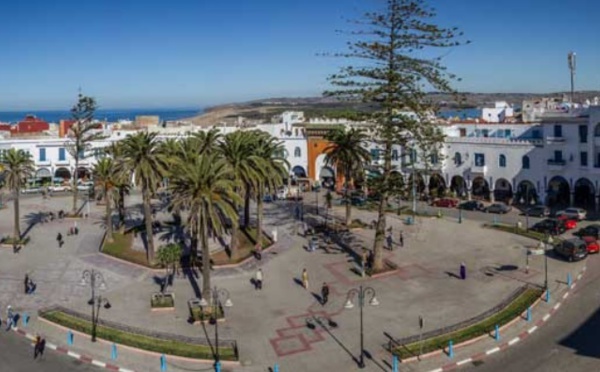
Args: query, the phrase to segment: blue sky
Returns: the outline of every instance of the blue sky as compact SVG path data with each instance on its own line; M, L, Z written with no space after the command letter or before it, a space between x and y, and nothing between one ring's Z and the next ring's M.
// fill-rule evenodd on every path
M104 0L100 1L46 0L6 0L0 6L0 110L67 109L74 103L79 86L106 108L145 107L201 107L214 104L269 97L318 95L327 87L326 78L346 61L333 58L319 57L316 53L343 50L348 37L334 31L351 27L343 18L354 18L365 10L378 6L382 0L223 0L219 1L197 0L158 1L154 0ZM478 92L548 92L568 89L569 83L566 56L569 50L577 51L578 58L577 88L582 89L600 89L600 24L593 16L600 14L600 2L583 2L573 5L538 0L493 2L477 0L429 0L437 8L439 24L461 27L473 44L446 51L444 63L464 80L456 88Z

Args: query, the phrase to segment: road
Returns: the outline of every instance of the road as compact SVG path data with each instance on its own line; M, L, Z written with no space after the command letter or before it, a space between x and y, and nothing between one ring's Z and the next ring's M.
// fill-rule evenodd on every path
M498 372L502 371L521 372L583 372L600 371L600 257L594 256L588 258L587 265L587 271L582 280L576 287L572 295L549 322L528 338L518 345L483 360L479 366L475 366L465 369L471 372Z
M33 349L29 340L12 332L6 332L3 328L0 332L0 371L21 372L37 372L41 371L48 372L67 372L71 371L75 372L96 372L101 370L97 367L83 363L68 356L59 354L54 351L47 349L42 357L38 357L35 361L33 358Z

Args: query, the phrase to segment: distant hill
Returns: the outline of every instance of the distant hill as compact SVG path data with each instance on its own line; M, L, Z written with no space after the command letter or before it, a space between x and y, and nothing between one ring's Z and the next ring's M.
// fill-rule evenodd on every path
M240 116L250 120L263 121L269 121L273 116L289 110L304 111L306 117L334 117L351 116L357 112L368 112L374 108L360 102L349 102L341 101L331 97L278 97L215 106L204 109L204 114L188 119L198 125L211 125L221 122L234 122ZM546 97L562 97L570 92L557 92L544 94L530 93L483 93L461 92L458 97L443 93L429 93L428 97L442 109L479 108L493 105L497 101L504 101L514 105L519 105L525 100ZM575 101L580 102L600 96L600 91L582 91L575 93Z

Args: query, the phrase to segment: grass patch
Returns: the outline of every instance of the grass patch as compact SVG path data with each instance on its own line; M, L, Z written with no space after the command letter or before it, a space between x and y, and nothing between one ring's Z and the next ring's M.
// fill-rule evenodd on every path
M160 268L160 264L149 265L147 261L147 257L145 252L132 249L133 241L133 235L130 231L124 234L118 233L113 233L113 242L108 242L108 239L105 239L103 244L102 251L105 254L130 262L151 268Z
M510 225L506 224L497 223L495 224L484 224L483 227L502 231L515 234L537 240L545 241L547 237L546 234L530 230L528 231L523 228L519 229L514 225ZM556 242L560 241L561 239L553 236L553 240Z
M28 236L20 239L15 239L14 237L10 236L5 236L7 237L3 237L0 241L0 244L13 245L25 245L29 243L30 239Z
M417 356L421 347L423 354L446 348L450 340L456 345L462 342L490 333L494 330L496 325L501 326L518 317L542 295L543 290L538 288L528 288L518 297L501 311L482 321L465 328L446 334L422 341L396 347L391 351L401 359Z
M213 316L213 311L214 311L212 306L198 307L200 306L194 306L190 308L190 321L194 322L199 321L209 321ZM217 319L224 319L225 315L221 307L217 307L216 316Z
M365 228L369 227L369 224L365 222L360 219L353 219L348 227L349 228Z
M171 293L171 295L165 295L158 293L157 294L153 294L151 300L151 307L154 308L169 308L174 307L174 297Z
M211 260L213 265L219 265L236 264L254 255L257 232L256 228L249 228L245 229L239 229L237 233L238 241L237 257L230 257L230 252L227 250L222 250L211 255ZM273 243L270 237L266 235L263 230L262 242L263 244L263 249L270 247Z
M198 359L214 359L210 346L188 343L176 340L163 339L144 335L131 333L99 324L97 327L97 337L109 341L136 348L165 354ZM92 323L86 320L63 312L59 310L53 310L39 315L49 321L86 334L91 334ZM234 348L220 345L220 355L223 360L236 360Z

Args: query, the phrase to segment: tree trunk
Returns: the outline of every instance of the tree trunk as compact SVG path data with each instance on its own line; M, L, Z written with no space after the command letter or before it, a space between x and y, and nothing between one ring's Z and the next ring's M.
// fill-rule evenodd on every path
M386 212L388 196L388 187L383 187L381 193L381 197L378 208L378 219L376 227L375 239L373 249L373 273L383 270L383 250L386 226ZM391 152L392 142L388 140L385 142L384 155L384 162L383 173L381 182L385 185L387 185L391 171Z
M72 188L73 192L73 198L72 215L76 215L77 211L77 205L78 191L79 191L77 187L78 173L78 169L79 161L78 156L79 155L75 156L75 170L73 174L73 184Z
M236 259L239 253L239 243L238 234L240 230L236 225L234 225L231 230L231 238L229 246L230 252L230 258L231 260Z
M211 298L210 291L211 293L210 272L210 251L208 241L208 229L207 224L205 218L201 218L201 226L198 230L200 235L198 239L201 241L202 247L202 271L203 283L202 296L206 301L210 302Z
M143 198L143 205L145 221L146 232L147 246L147 258L150 265L154 260L154 246L152 224L152 219L150 199L149 190L144 186L142 190Z
M105 186L104 190L106 201L106 227L107 241L109 242L114 242L113 235L112 211L111 208L111 199L109 195L109 190Z
M262 234L263 212L263 208L262 191L261 191L257 193L257 216L256 237L256 244L262 248Z
M349 191L348 193L349 180L350 176L348 171L345 176L345 183L344 198L346 203L345 208L346 206L345 214L346 212L346 226L349 226L351 223L351 202L349 199Z
M244 228L248 228L250 219L250 203L251 199L250 194L250 187L249 185L245 185L245 190L244 211Z
M120 234L124 234L125 228L125 207L124 203L125 193L124 189L119 187L118 207L119 221Z
M20 240L21 236L20 225L20 220L19 199L20 190L18 187L15 191L15 197L13 202L14 204L14 236L15 242Z

